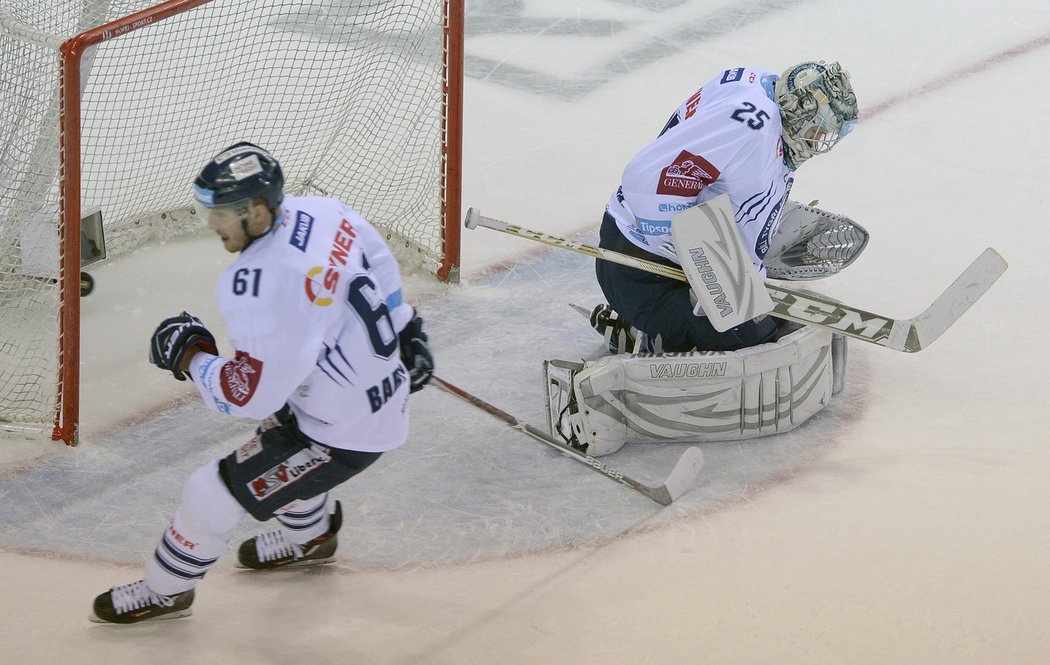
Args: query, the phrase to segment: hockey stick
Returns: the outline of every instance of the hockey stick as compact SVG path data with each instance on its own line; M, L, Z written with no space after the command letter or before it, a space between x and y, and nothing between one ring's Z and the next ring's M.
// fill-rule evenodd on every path
M895 319L850 306L814 292L793 290L766 281L765 286L775 305L770 314L775 317L829 330L834 333L903 352L917 352L927 347L958 320L998 279L1006 271L1007 263L994 249L987 247L931 305L918 315L907 319ZM598 247L567 240L483 216L476 209L470 208L464 224L471 229L479 226L616 263L636 268L681 281L687 281L680 268L665 265Z
M570 457L609 478L629 487L662 505L668 505L684 493L697 476L703 463L703 455L698 447L690 447L682 455L663 484L656 486L647 486L598 460L554 439L541 430L519 420L506 412L434 375L430 380L447 392L475 406L512 427Z

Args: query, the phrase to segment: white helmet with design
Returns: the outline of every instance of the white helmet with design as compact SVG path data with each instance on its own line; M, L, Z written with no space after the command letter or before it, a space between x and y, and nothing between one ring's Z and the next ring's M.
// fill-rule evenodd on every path
M815 155L827 152L843 137L851 132L858 118L858 106L848 72L838 62L810 61L790 67L775 84L775 97L781 112L786 163L793 168Z

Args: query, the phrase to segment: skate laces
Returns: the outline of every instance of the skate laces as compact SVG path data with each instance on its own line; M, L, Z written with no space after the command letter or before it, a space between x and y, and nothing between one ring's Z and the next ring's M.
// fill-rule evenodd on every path
M144 579L136 582L111 589L111 594L113 606L116 613L121 614L134 610L154 605L165 607L173 607L175 600L174 596L167 596L155 593L146 585Z
M259 535L256 540L256 545L259 561L264 562L272 561L284 558L300 559L304 556L303 547L285 539L282 531L277 530Z

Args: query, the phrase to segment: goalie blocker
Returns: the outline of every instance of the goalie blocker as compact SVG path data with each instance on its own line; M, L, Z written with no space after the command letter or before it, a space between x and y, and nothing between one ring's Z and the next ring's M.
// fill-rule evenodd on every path
M614 453L626 443L744 440L785 432L795 428L823 409L842 388L846 366L845 338L817 328L800 327L772 342L731 352L613 355L588 363L546 362L544 366L548 404L548 425L553 435L556 431L591 457Z

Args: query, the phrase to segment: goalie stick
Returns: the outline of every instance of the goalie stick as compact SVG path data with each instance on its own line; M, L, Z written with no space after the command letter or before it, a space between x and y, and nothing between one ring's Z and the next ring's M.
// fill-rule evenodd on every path
M895 319L844 304L817 293L790 289L766 281L765 287L774 302L774 309L768 313L775 317L829 330L834 333L899 351L913 353L926 348L951 326L994 284L1007 268L1007 263L997 251L987 247L928 308L912 318ZM687 281L681 269L598 247L567 240L483 216L472 207L466 214L465 227L472 229L479 226L616 263L633 267L681 281Z
M684 493L697 476L703 464L703 455L699 448L694 446L687 449L681 456L665 481L657 486L648 486L632 478L600 461L556 440L541 430L519 420L506 412L432 374L431 381L447 392L475 406L521 432L557 450L563 454L665 506L670 504Z

